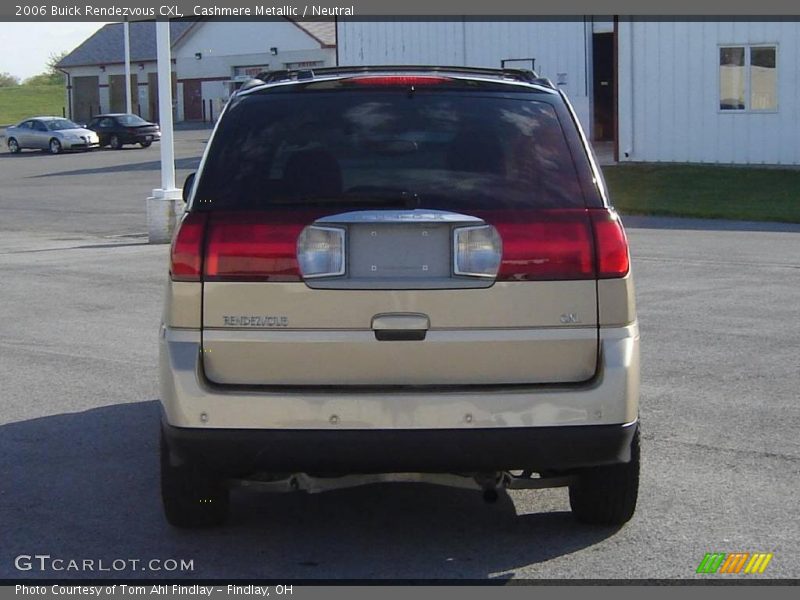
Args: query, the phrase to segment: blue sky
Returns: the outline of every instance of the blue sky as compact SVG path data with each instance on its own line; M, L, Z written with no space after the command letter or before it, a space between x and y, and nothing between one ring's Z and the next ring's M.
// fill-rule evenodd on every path
M51 54L73 49L106 23L96 22L0 22L0 73L7 72L22 79L41 73L46 69L46 64Z

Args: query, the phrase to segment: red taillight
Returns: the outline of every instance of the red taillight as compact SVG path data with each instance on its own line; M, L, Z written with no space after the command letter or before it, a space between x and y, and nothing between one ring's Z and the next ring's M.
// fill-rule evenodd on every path
M360 85L369 86L413 86L436 85L451 82L451 78L440 76L418 75L406 75L398 76L391 75L387 76L363 76L351 78L349 82Z
M186 215L180 224L172 242L170 260L170 273L173 280L180 281L200 281L202 269L203 243L207 218L206 214L193 212Z
M497 279L514 281L587 279L624 277L629 271L628 245L624 230L615 212L607 209L553 209L542 210L475 213L488 223L495 226L502 239L503 255Z
M283 215L251 213L215 213L209 224L204 265L204 278L210 280L301 281L297 258L297 242L299 234L310 221L305 215Z
M629 270L628 242L622 225L614 212L606 209L554 209L544 210L476 212L477 216L496 228L502 241L502 255L497 280L514 281L560 280L625 277ZM209 218L207 213L188 213L181 223L172 244L170 273L174 281L190 281L213 280L268 281L301 281L297 255L297 240L303 229L321 215L308 213L217 212Z
M623 277L629 272L629 247L624 229L615 212L605 209L590 211L594 234L597 257L597 278L618 278Z
M496 227L502 239L503 254L497 280L510 280L514 281L588 279L594 278L593 242L589 217L585 209L561 209L555 210L493 212L477 215Z

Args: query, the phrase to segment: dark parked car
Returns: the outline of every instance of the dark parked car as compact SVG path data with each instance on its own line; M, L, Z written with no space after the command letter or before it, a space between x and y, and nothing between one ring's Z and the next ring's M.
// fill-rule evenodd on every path
M159 125L147 121L134 114L99 114L86 126L97 133L100 140L100 146L109 146L114 149L119 149L126 144L139 144L144 148L148 147L155 141L159 141L161 136Z

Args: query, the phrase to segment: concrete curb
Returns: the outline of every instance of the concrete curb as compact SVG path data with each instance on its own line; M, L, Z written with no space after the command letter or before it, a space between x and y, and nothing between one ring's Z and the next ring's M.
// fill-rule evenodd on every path
M781 232L800 233L800 224L769 221L747 221L723 219L703 219L687 217L683 217L648 215L638 215L622 213L622 222L626 228L649 229L698 230L710 231Z

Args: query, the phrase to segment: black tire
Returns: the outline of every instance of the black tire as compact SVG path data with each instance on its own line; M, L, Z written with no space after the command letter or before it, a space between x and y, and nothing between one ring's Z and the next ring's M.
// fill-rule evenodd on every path
M589 524L611 526L624 524L632 518L637 504L640 468L640 446L638 428L632 441L630 462L616 465L590 468L580 472L575 483L569 486L569 497L573 514L578 521Z
M16 139L12 137L7 140L7 146L10 153L14 154L18 154L22 151Z
M52 154L58 154L62 152L62 147L60 142L57 138L53 138L49 141L48 146L49 152Z
M222 482L196 464L186 463L176 466L171 463L169 450L162 434L160 446L161 462L161 495L165 516L170 525L180 528L202 528L222 525L227 518L229 511L229 490L223 486Z
M151 146L153 142L149 141L144 141L139 143L142 148L147 148Z
M113 149L118 150L122 148L123 146L120 139L117 135L112 135L109 139L109 146Z

